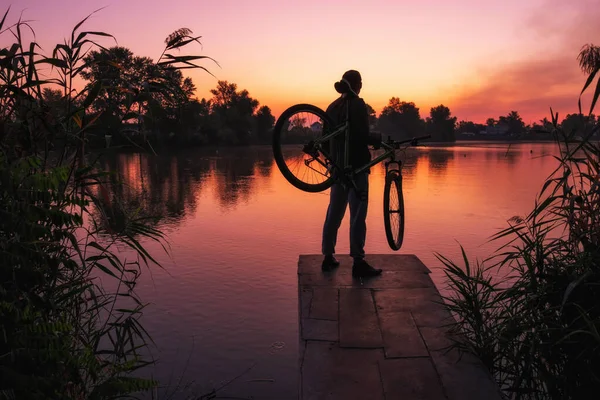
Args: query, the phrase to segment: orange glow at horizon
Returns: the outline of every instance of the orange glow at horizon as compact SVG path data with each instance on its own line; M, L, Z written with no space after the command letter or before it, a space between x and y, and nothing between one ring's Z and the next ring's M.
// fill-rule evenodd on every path
M361 71L364 84L361 96L379 113L391 97L416 103L423 118L428 116L430 107L445 104L457 118L481 122L517 109L527 124L549 116L549 106L564 115L577 111L577 97L586 79L577 66L577 54L583 44L596 42L600 35L600 11L595 0L575 0L567 4L558 0L508 0L500 2L425 0L417 3L388 0L374 0L368 3L356 0L333 0L326 3L316 0L206 1L201 4L188 0L166 2L133 0L121 3L109 3L84 24L83 29L104 31L115 35L118 45L130 48L135 54L156 59L162 51L165 37L178 28L189 27L195 35L201 35L202 46L192 46L184 52L209 56L219 61L220 68L209 60L199 63L215 74L216 78L200 70L185 70L184 74L193 78L199 98L211 98L210 91L220 79L237 84L239 89L245 89L263 105L268 105L275 116L295 103L312 103L324 109L336 96L333 85L347 68ZM23 19L29 19L39 41L46 53L70 34L72 27L97 7L88 1L62 0L60 6L39 0L23 0L11 8L12 23L23 10ZM101 40L104 46L116 45L112 40Z

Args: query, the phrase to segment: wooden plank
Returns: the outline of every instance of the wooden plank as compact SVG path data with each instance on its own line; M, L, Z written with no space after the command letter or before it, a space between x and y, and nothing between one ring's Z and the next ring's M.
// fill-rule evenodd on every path
M344 288L354 287L359 288L379 289L400 288L434 288L435 286L428 274L422 273L409 273L393 271L385 271L379 276L368 278L353 278L350 271L334 271L328 272L323 272L314 274L308 273L299 274L299 284L303 286L320 286Z
M303 286L324 286L333 288L338 287L351 287L354 283L351 274L340 273L334 270L330 272L306 273L299 274L299 284Z
M304 319L309 317L312 300L313 295L313 291L311 287L301 286L299 288L299 312L300 320Z
M301 400L303 399L302 386L302 371L306 349L307 342L300 338L299 342L298 355L298 364L299 368L297 368L297 381L298 399Z
M501 394L499 388L481 362L476 358L468 354L459 355L458 351L454 350L447 351L447 347L451 342L447 337L445 329L438 328L422 327L420 330L431 354L431 358L438 373L446 394L449 400L472 399L501 400Z
M418 308L422 309L434 305L434 302L441 300L436 287L427 287L425 288L393 288L378 290L374 290L374 296L376 305L378 312L385 312L412 311Z
M452 317L452 315L443 305L439 304L436 306L424 309L420 308L415 309L412 313L414 319L416 324L418 328L425 327L438 327L440 328L448 326L452 324L457 321Z
M430 272L415 255L368 255L366 261L385 270L382 276L369 279L354 279L351 275L352 260L347 256L336 256L341 263L340 267L330 272L321 272L322 255L300 256L298 269L299 351L300 399L372 399L377 400L390 399L442 399L449 400L473 398L500 400L498 387L477 358L467 355L459 362L456 352L445 353L445 347L450 343L440 326L452 320L450 314L440 302L441 298L431 279Z
M333 321L314 319L303 319L301 324L302 328L302 340L308 340L333 341L338 341L338 325L337 321Z
M380 371L384 393L386 399L429 400L442 400L446 398L443 391L441 383L430 358L405 359L387 359L379 362Z
M298 265L298 274L313 273L317 273L321 272L321 263L324 257L320 255L311 254L313 255L300 255Z
M455 321L449 312L442 303L442 299L438 291L434 288L408 288L400 289L394 288L392 289L374 290L374 295L376 307L379 313L386 312L401 312L410 311L412 314L417 327L427 326L430 327L441 327Z
M366 261L376 267L389 272L393 271L430 273L431 272L421 261L415 254L398 254L394 255L388 254L367 254ZM303 274L314 274L321 273L321 264L323 259L322 255L313 254L309 255L301 255L299 258L298 273ZM344 254L334 255L341 265L335 271L350 273L353 260L349 255Z
M425 273L429 273L431 272L415 254L399 254L395 255L387 254L369 254L364 258L376 268L380 268L386 271Z
M383 392L378 365L378 361L383 360L383 355L380 349L341 349L336 343L318 342L308 342L302 369L302 390L303 400L363 400L368 399L383 400Z
M315 286L313 289L313 296L310 311L310 318L337 321L338 319L338 297L339 293L337 288L323 287Z
M428 357L429 354L418 329L413 320L411 313L406 311L393 313L389 312L378 313L383 338L384 350L386 358L413 357Z
M409 273L402 271L388 271L384 270L380 276L368 279L363 279L362 286L366 288L381 289L400 288L398 289L407 288L435 288L435 285L428 274L419 272Z
M342 288L339 294L339 338L341 347L370 348L382 347L383 343L380 329L371 292L367 289L349 288L351 289Z

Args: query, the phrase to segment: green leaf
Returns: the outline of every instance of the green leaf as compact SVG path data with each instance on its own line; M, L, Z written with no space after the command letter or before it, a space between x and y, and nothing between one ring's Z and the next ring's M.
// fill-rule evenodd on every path
M94 101L98 96L102 88L102 81L98 81L93 83L91 87L89 88L89 92L86 97L83 103L84 110L85 109L87 109Z
M106 252L107 250L107 249L96 242L94 241L87 243L87 246L94 248L102 252Z
M203 59L209 59L218 64L217 61L212 58L208 56L176 56L169 54L165 54L165 57L169 57L173 62L179 62L196 60ZM162 62L157 64L160 64L158 65L164 64L169 62Z
M182 34L186 31L190 33L192 32L184 28L177 31L170 35L171 39L167 43L167 49L173 49L180 48L194 41L200 44L202 43L198 40L203 36L192 37L186 34Z
M73 53L71 48L68 45L64 44L59 44L57 45L56 45L53 51L53 58L56 58L56 56L59 52L59 50L62 50L67 56L71 57Z
M85 40L81 42L79 41L85 37L89 35L108 37L110 37L116 40L116 38L112 35L104 32L96 31L86 31L80 33L77 38L74 42L73 45L77 47L79 47L85 43L89 41L90 40Z
M1 31L4 24L7 16L10 10L11 6L9 6L2 19L0 22L0 31Z
M30 44L29 61L28 72L28 76L27 80L32 82L33 78L35 69L34 57L35 53L34 51L35 47L35 43L33 42L31 43Z
M85 18L75 25L75 26L72 31L71 38L71 42L72 44L75 43L75 33L80 26L88 20L91 16L106 7L102 7L102 8L96 10L91 13Z
M592 102L591 102L589 114L591 115L592 113L598 98L600 94L600 79L598 79L595 92L594 93ZM599 69L595 70L598 71L598 70Z
M582 114L581 105L581 97L587 88L591 83L599 70L600 70L600 66L597 66L588 77L584 86L580 93L579 99L578 101L579 113Z
M59 68L64 68L65 70L68 66L66 61L62 59L54 58L44 58L35 62L37 63L35 64L49 64Z
M570 296L573 291L586 279L593 273L589 270L575 280L571 282L570 282L565 291L561 304L561 308L565 308L564 307Z
M117 279L119 278L108 268L98 262L94 262L93 265L93 267L95 267L99 269L103 272Z

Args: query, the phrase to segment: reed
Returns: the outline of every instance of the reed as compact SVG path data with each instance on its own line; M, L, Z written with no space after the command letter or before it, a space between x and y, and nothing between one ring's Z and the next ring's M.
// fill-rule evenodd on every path
M40 46L34 41L26 42L24 37L35 32L28 21L21 19L12 24L8 23L9 7L0 21L0 36L13 42L0 50L0 389L0 399L102 399L124 397L155 388L158 382L145 376L142 369L154 362L143 355L151 340L140 319L145 305L136 292L136 285L144 267L161 266L142 244L148 241L160 242L167 252L165 236L147 220L134 212L124 215L118 229L108 228L103 208L106 185L120 185L118 178L106 171L85 150L86 134L100 116L89 107L107 85L101 81L90 81L78 92L76 85L84 71L93 66L84 58L91 49L103 48L99 40L114 39L111 34L83 30L86 18L77 24L64 42L56 45L48 56L41 54ZM155 65L162 70L197 67L194 62L204 56L173 56L170 51L199 41L188 29L181 28L169 36L163 54ZM126 114L129 118L136 105L149 95L166 89L158 78L142 90L134 91L125 84L118 89L127 92ZM50 102L49 89L60 90L59 98ZM134 254L133 259L125 259L124 253ZM105 60L113 67L120 67L110 60Z
M546 179L531 211L527 216L511 218L507 228L494 235L491 240L499 243L498 252L472 267L464 250L461 265L439 254L438 259L443 263L450 292L444 299L447 307L457 318L450 328L456 349L477 355L495 378L507 399L587 399L600 382L600 145L589 140L600 128L585 122L575 129L563 131L558 123L558 116L552 110L552 134L560 151L554 172ZM589 77L581 93L589 87L600 67L597 48L582 49L580 64ZM600 92L599 83L592 97L591 113Z

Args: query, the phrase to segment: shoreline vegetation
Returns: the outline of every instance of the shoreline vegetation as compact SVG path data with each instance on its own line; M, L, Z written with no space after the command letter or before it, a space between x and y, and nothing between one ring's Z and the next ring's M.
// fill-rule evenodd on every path
M598 135L599 124L578 126L568 130L559 124L557 115L550 110L552 117L552 133L561 155L556 158L556 168L546 180L536 199L534 208L526 215L510 218L507 228L496 233L489 240L499 242L499 249L484 260L470 261L465 249L460 246L463 257L459 264L438 253L437 256L443 266L450 295L444 296L445 305L457 320L449 326L454 339L453 348L476 355L480 359L496 381L506 399L586 399L600 384L600 224L600 143L590 140ZM581 94L585 92L600 71L600 47L585 45L578 57L580 67L588 76ZM600 83L594 92L588 115L593 111L600 92Z
M110 202L122 200L108 197L109 189L116 197L123 182L111 171L103 169L97 158L90 157L88 135L99 123L120 124L137 109L158 104L167 108L174 97L180 95L173 82L184 83L180 69L206 56L171 56L171 52L199 43L189 29L181 28L167 36L163 54L157 62L143 64L148 77L142 87L136 88L119 79L89 80L82 90L75 90L74 81L94 70L114 70L114 61L89 57L102 47L97 40L115 39L108 33L83 30L88 16L78 23L64 42L56 45L49 56L41 54L38 43L25 41L25 33L35 34L30 22L20 19L10 24L8 8L0 20L0 33L13 42L0 50L0 210L0 321L0 399L102 399L131 397L138 393L164 388L164 384L153 379L148 369L154 362L147 353L153 341L143 325L142 316L146 304L137 294L136 285L147 268L162 267L142 244L146 241L158 242L168 255L168 238L152 225L152 220L131 209L121 214L117 225L109 223ZM119 94L119 114L104 116L93 105L100 99L111 104L115 97L106 94L107 90ZM129 251L127 259L121 251Z
M172 55L201 42L189 28L180 28L167 36L159 59L137 56L123 46L104 47L99 41L117 41L109 33L84 31L87 17L75 26L63 43L56 44L50 55L41 54L38 43L25 41L24 32L35 33L29 21L8 22L9 7L0 19L0 33L13 42L0 50L0 247L3 256L0 266L0 399L107 399L165 390L164 384L148 377L152 361L146 352L153 341L143 326L144 301L136 293L138 278L149 268L162 267L143 246L144 241L157 241L168 255L168 241L163 232L133 209L119 215L119 224L108 223L110 192L117 196L123 182L92 155L96 150L114 146L146 151L181 146L268 144L275 119L269 109L231 82L219 81L211 99L196 99L194 83L181 72L186 68L196 68L212 74L202 63L219 64L207 55ZM501 266L511 273L508 288L493 282L489 268L470 267L466 254L461 268L441 255L454 296L446 300L458 320L453 330L461 335L455 345L480 357L510 399L580 399L599 385L600 339L599 289L600 231L599 145L590 140L598 137L599 122L592 113L600 88L598 84L589 112L569 115L560 121L557 113L527 129L516 110L482 124L456 120L445 105L433 107L424 119L415 104L393 97L378 117L371 108L371 125L397 139L431 132L433 142L452 143L462 136L509 137L514 140L554 140L562 150L555 175L548 179L534 210L528 216L512 219L509 228L496 237L515 239L501 254ZM589 45L580 52L580 66L589 76L583 91L593 82L600 68L600 49ZM132 251L135 261L121 257L118 247ZM86 84L79 91L73 83L82 79ZM216 398L215 390L198 398Z
M85 146L91 148L129 147L152 152L168 147L211 146L241 146L255 144L270 144L276 118L268 105L262 104L246 90L227 80L218 80L208 99L195 97L196 87L191 78L185 77L182 71L186 68L202 69L209 75L214 76L209 68L198 63L207 62L216 67L220 67L217 61L206 55L173 56L181 47L171 48L167 37L167 47L156 62L151 57L134 54L130 49L120 46L104 46L94 42L93 48L82 50L77 78L84 83L83 92L93 89L94 96L83 105L84 97L66 92L52 77L41 88L40 97L50 114L59 119L65 119L66 103L85 108L87 118L94 121L86 129ZM431 133L431 142L453 142L457 140L487 140L534 141L553 140L551 121L545 118L530 125L524 123L518 111L510 110L506 114L488 118L485 123L458 120L447 106L441 104L428 110L422 110L413 102L392 97L378 115L367 103L370 125L385 137L390 136L397 141ZM564 130L580 129L584 126L596 126L599 120L592 114L573 113L567 115L557 123ZM43 66L51 68L50 73L55 74L62 65L59 61L49 61ZM200 39L189 36L181 42L187 47ZM182 28L177 34L191 34L190 29ZM45 68L39 71L41 76L49 71ZM111 38L106 33L97 39Z

